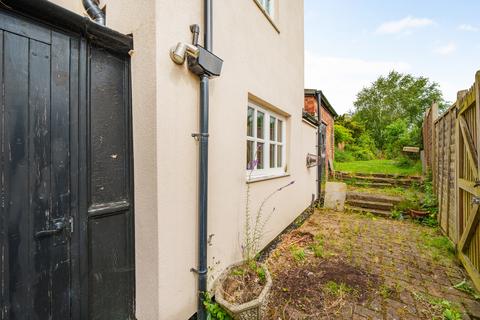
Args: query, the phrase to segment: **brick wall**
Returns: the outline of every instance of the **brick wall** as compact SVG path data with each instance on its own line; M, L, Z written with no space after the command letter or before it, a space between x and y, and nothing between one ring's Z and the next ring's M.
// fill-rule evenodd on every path
M321 117L322 121L326 126L326 160L325 167L328 171L328 162L329 158L333 164L334 156L334 120L332 116L322 104L321 111ZM317 110L317 100L315 96L305 96L304 103L304 110L309 113L316 116Z

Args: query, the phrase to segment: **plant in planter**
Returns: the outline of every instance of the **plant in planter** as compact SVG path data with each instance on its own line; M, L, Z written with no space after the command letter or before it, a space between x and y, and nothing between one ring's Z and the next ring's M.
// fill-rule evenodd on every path
M285 188L292 185L293 181L275 190L262 201L257 211L252 216L251 205L251 186L247 183L246 196L245 221L244 232L244 241L242 245L243 261L229 266L221 275L217 281L215 292L215 300L233 319L240 320L260 320L264 310L272 284L272 280L267 267L256 260L255 256L259 250L259 244L264 234L264 230L266 225L275 211L275 207L266 216L264 213L265 206L270 199L276 194ZM258 160L253 160L248 166L250 178L254 169L258 164Z

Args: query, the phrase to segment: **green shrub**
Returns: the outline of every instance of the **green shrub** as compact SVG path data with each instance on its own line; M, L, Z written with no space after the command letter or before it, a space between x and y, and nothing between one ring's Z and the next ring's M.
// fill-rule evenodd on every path
M354 161L355 159L354 155L349 151L340 151L340 150L336 148L335 151L335 161L338 162L347 162Z
M339 124L334 124L334 132L335 142L338 143L349 143L353 141L352 132L351 130Z

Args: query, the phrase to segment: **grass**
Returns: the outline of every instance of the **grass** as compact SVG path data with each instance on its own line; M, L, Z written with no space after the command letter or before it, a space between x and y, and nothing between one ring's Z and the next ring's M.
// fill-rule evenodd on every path
M400 175L421 175L422 169L421 161L417 161L414 166L408 167L404 167L398 166L396 160L387 160L377 159L375 160L362 161L342 162L335 162L335 169L338 171L358 173L378 173Z

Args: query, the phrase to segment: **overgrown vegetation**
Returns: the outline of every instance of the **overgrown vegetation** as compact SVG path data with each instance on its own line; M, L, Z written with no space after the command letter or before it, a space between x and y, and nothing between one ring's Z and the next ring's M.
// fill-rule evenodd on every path
M205 293L204 296L203 302L205 309L207 312L207 320L232 320L232 319L228 314L222 307L212 300L212 298L209 293Z
M399 159L399 166L410 167L416 163L402 154L403 147L408 146L422 147L421 127L424 113L435 101L439 104L440 110L446 109L447 104L444 100L438 84L424 77L416 77L412 75L399 73L392 70L388 75L380 77L368 87L366 87L359 92L354 103L354 110L349 114L338 117L335 123L335 141L337 145L335 157L336 163L357 161L372 160L376 158L385 159Z
M396 160L374 159L376 160L362 161L340 162L335 162L335 169L339 171L357 173L379 173L399 175L420 175L422 171L422 167L420 161L416 161L410 166L400 166ZM337 157L337 152L335 156Z

